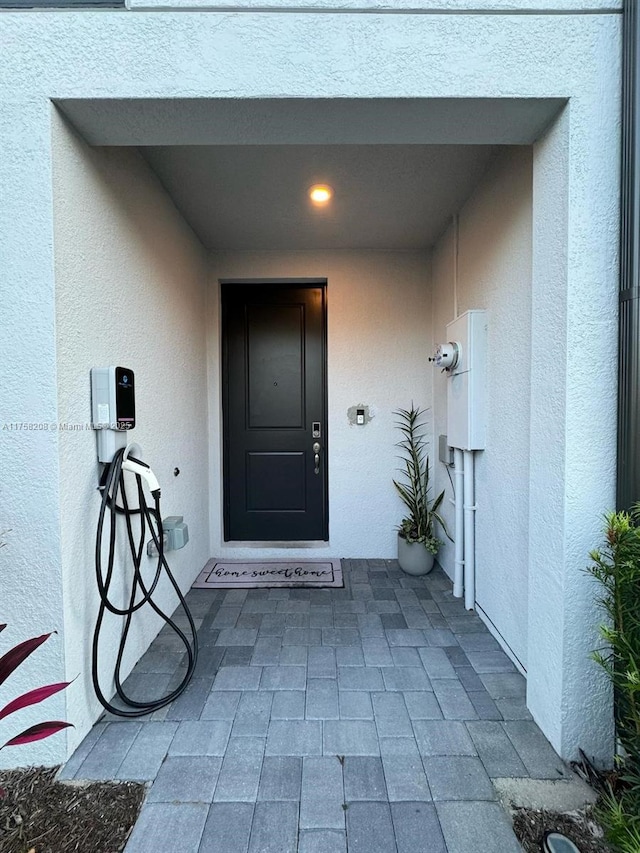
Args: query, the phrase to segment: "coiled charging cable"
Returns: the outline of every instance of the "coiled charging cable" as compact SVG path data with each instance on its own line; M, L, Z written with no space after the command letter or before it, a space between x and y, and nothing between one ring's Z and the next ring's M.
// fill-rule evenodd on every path
M123 717L139 717L153 712L175 700L187 687L195 671L198 649L196 628L187 604L164 556L163 526L160 510L160 490L155 479L145 464L127 455L127 450L123 448L117 451L112 461L105 469L100 485L102 497L97 529L95 557L96 577L100 600L92 645L92 679L96 694L103 707L112 714ZM121 676L121 667L133 615L145 605L149 605L180 638L184 644L187 656L187 669L179 685L165 696L145 701L134 700L124 692ZM130 710L113 705L105 696L100 686L98 677L99 643L104 618L107 611L124 619L115 662L114 679L117 696ZM133 569L128 606L121 608L115 605L109 597L114 575L118 515L124 516ZM187 617L191 639L156 603L153 597L164 570ZM148 528L158 553L156 568L150 584L145 583L141 570ZM134 471L137 487L138 507L130 507L125 488L124 472L128 469ZM144 469L150 473L145 479L152 484L153 508L147 504L143 484ZM103 560L103 546L107 514L109 514L108 555L105 568ZM132 518L139 515L139 533L136 538Z

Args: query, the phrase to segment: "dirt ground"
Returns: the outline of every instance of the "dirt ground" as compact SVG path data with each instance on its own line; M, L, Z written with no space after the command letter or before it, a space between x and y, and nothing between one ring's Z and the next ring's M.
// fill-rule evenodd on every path
M577 813L561 814L540 810L518 809L514 812L513 818L514 830L524 850L528 853L539 853L542 849L542 840L545 832L554 831L561 832L573 841L582 853L611 853L611 849L604 840L602 830L592 816L591 811Z
M108 853L121 853L139 813L145 795L145 786L137 783L119 782L76 783L55 781L56 768L28 768L0 772L0 853Z

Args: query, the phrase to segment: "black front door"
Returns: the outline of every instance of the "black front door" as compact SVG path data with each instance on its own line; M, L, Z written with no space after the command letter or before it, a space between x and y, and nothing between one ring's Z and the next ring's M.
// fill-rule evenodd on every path
M222 282L225 540L303 541L328 539L326 433L326 322L325 281L301 282Z

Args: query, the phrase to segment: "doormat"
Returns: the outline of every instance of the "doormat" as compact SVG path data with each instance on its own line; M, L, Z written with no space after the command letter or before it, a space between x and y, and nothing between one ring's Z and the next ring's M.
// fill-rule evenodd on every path
M191 588L208 589L256 588L317 588L328 587L339 588L344 586L342 570L340 560L266 561L256 561L222 560L210 559L193 584Z

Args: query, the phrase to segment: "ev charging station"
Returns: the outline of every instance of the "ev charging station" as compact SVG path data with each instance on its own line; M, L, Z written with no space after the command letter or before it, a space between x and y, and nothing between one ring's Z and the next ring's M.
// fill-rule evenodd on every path
M118 716L137 717L148 714L170 703L184 691L192 678L197 659L197 633L190 611L165 557L168 541L160 510L160 485L150 466L141 459L142 451L139 445L129 442L129 433L136 425L135 378L133 370L118 366L91 369L92 424L96 432L98 461L103 465L99 486L101 501L97 529L95 555L96 578L100 600L92 644L92 678L96 695L105 709ZM164 696L143 701L133 700L122 688L121 667L133 616L145 606L150 607L181 639L187 652L187 670L179 685ZM107 612L121 618L122 628L114 666L114 681L117 696L125 708L113 704L105 695L99 682L98 669L101 631ZM164 573L167 577L187 618L190 637L157 604L153 596ZM131 566L123 569L130 574L126 583L128 603L124 608L114 603L111 588L119 568L116 564L119 536L124 536L129 548ZM189 540L186 527L179 516L169 520L174 547L181 547ZM146 561L152 554L155 558L153 570Z

